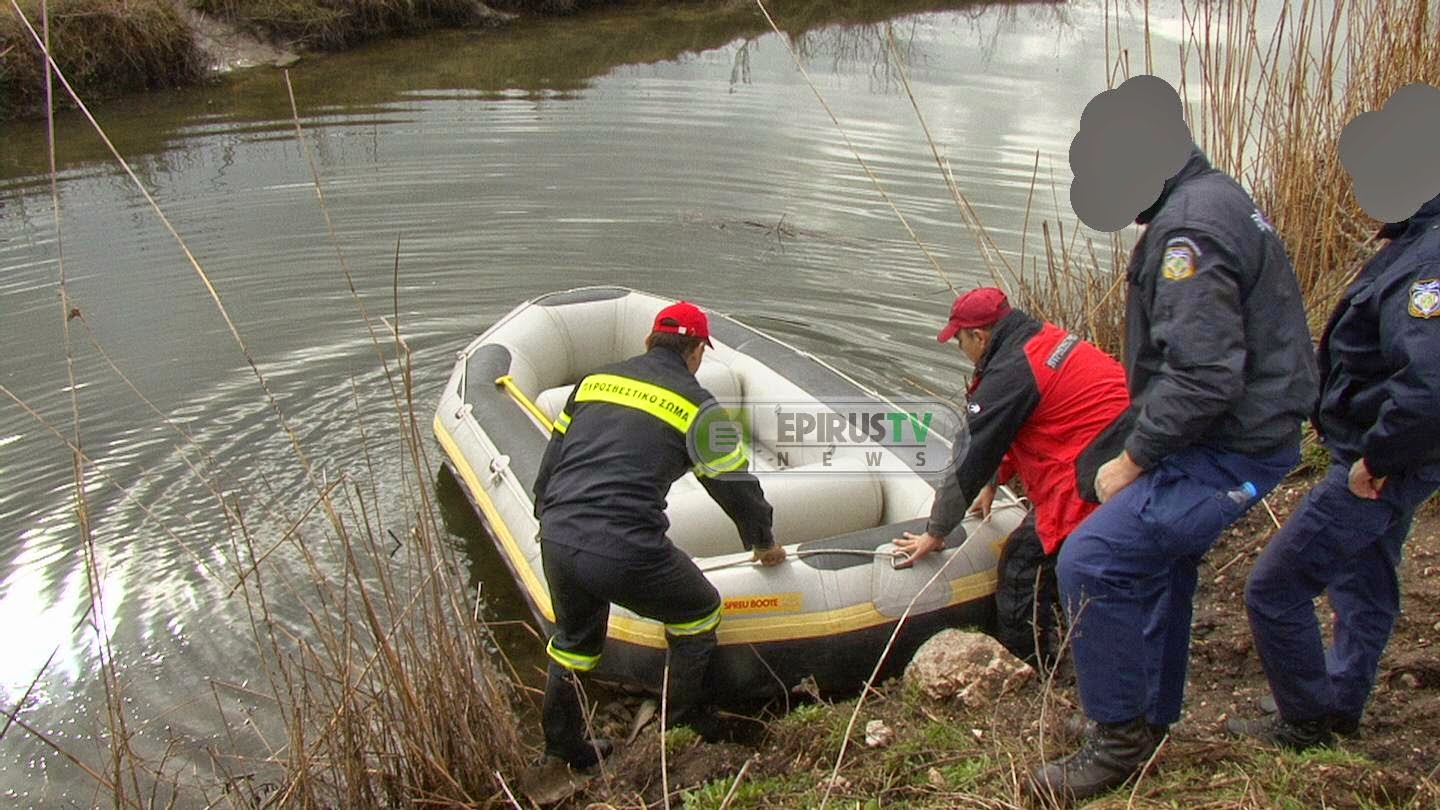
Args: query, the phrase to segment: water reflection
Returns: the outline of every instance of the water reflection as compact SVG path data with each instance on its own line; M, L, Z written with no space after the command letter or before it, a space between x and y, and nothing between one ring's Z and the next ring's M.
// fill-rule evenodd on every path
M932 340L949 291L863 171L794 65L787 47L746 4L677 4L652 13L610 12L494 34L451 33L384 44L303 64L291 76L334 226L363 303L399 321L414 352L416 410L428 413L459 347L521 300L553 289L591 283L620 284L701 301L814 353L878 389L899 395L957 391L964 376L958 353ZM242 681L260 671L234 587L235 514L217 503L212 488L243 504L265 548L313 499L272 410L203 285L140 197L104 158L82 123L64 117L60 192L70 293L86 316L74 343L82 437L95 462L89 476L106 617L138 717L162 714L188 737L192 754L225 739L211 712L177 707L178 694L207 679ZM320 475L363 482L385 517L407 514L389 426L371 422L372 456L364 452L359 421L390 410L389 390L338 264L304 154L296 144L282 76L260 70L219 88L125 100L97 113L202 263ZM1018 251L1037 151L1064 181L1064 153L1083 104L1105 81L1101 0L1061 6L790 1L770 6L850 138L935 258L959 285L987 278L972 237L962 223L898 76L903 67L943 158L1004 249ZM90 598L75 527L68 449L42 426L5 402L0 415L0 622L19 629L0 668L0 692L13 703L60 644L28 717L92 749L104 730L92 632L80 628ZM66 361L55 288L57 247L43 158L43 126L6 126L0 199L0 381L53 424L69 425ZM460 540L493 619L523 620L524 606L454 483L441 473L436 483L447 526ZM78 795L78 777L32 738L7 737L0 784L18 786L54 776L48 800ZM111 362L190 438L177 434L112 371ZM299 573L306 564L288 545L273 559ZM537 646L520 625L506 625L518 650Z

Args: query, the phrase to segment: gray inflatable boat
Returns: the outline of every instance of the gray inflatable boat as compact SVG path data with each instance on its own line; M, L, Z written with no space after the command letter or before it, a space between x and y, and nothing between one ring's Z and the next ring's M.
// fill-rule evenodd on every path
M715 698L750 697L785 690L810 677L820 689L837 694L858 690L875 666L903 615L906 619L882 670L886 675L902 667L926 638L947 626L990 626L999 550L1026 513L1023 503L1003 488L988 519L966 518L964 539L904 570L894 569L893 537L923 530L950 447L938 430L902 443L840 431L819 441L794 441L797 423L844 423L859 410L883 417L902 408L817 359L724 315L710 313L714 350L707 352L696 378L722 403L745 408L751 466L774 509L774 536L792 554L786 563L769 569L750 562L734 526L690 473L673 485L668 498L669 538L703 569L725 599L710 685ZM459 353L432 425L449 466L489 531L543 633L552 632L554 615L543 572L531 491L553 420L582 375L640 352L656 312L673 301L621 287L594 287L547 294L518 306ZM597 675L654 689L661 681L666 647L662 625L616 606L612 609L606 645Z

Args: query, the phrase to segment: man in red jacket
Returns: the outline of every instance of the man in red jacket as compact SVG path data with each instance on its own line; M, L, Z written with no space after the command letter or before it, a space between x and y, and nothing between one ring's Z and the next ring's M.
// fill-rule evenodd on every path
M924 534L906 534L894 544L908 554L903 567L944 546L944 538L959 525L970 503L987 516L996 486L1018 473L1034 511L1012 534L1000 559L997 593L997 637L1011 652L1033 664L1053 664L1058 652L1055 614L1060 610L1055 575L1056 554L1064 538L1099 505L1082 499L1077 484L1076 462L1080 455L1129 405L1125 374L1119 363L1092 344L1010 306L1003 291L983 286L957 298L938 340L943 343L955 339L976 368L968 392L969 446L957 448L956 470L940 487Z

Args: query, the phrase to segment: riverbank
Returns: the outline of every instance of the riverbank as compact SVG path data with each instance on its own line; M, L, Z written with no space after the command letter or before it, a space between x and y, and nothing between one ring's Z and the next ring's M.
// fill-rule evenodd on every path
M1440 508L1433 502L1416 521L1400 574L1405 585L1404 610L1382 662L1377 687L1358 736L1328 750L1295 754L1229 738L1223 727L1228 716L1256 716L1256 701L1267 687L1254 650L1241 596L1245 578L1276 524L1266 509L1258 507L1225 533L1201 566L1185 713L1143 778L1093 802L1092 807L1331 808L1418 808L1440 806L1439 759L1431 742L1440 734L1440 674L1434 653L1440 634ZM683 729L666 738L667 772L662 780L659 735L649 730L613 757L609 768L567 799L563 806L662 806L666 784L671 805L692 808L811 807L830 788L830 802L837 807L866 806L1023 808L1036 806L1024 796L1024 775L1039 763L1076 747L1063 726L1079 709L1073 678L1050 684L1033 681L987 705L967 706L958 700L936 701L897 679L870 693L849 732L843 761L836 767L857 702L811 702L766 721L735 720L743 739L734 743L704 743ZM1319 478L1311 471L1283 483L1267 501L1282 523ZM624 736L625 714L601 713L602 732ZM868 735L867 726L877 722L895 733Z
M262 65L289 66L307 52L338 49L376 38L443 28L502 26L523 14L552 14L573 11L585 0L499 0L488 4L473 0L346 0L51 0L48 5L51 45L56 62L82 98L103 98L123 93L191 86L238 68ZM38 32L42 30L39 0L19 0L26 19L20 19L12 6L0 15L0 119L33 115L44 109L44 60L26 21ZM57 104L68 106L63 89L56 89Z
M88 101L136 92L194 86L241 68L264 66L288 67L306 54L338 50L379 39L441 29L485 30L515 25L531 19L557 17L605 7L700 7L707 22L733 36L738 29L756 34L770 29L752 0L353 0L49 0L51 49L59 66L79 95ZM22 20L8 2L0 13L0 120L39 115L45 108L44 59L25 21L41 32L40 0L17 0L26 20ZM806 0L774 0L769 4L785 30L795 33L835 21L874 22L899 14L973 5L965 0L890 0L886 2ZM55 90L57 106L72 106L62 87Z

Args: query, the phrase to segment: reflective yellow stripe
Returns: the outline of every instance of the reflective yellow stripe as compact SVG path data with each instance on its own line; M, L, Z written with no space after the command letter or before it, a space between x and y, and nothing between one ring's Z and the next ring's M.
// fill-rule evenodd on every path
M597 666L600 659L598 655L592 656L564 651L556 648L553 636L547 644L547 655L557 663L571 670L587 672L593 669Z
M555 420L552 426L553 430L562 434L566 433L571 421L569 414L562 411Z
M663 421L682 433L687 432L698 411L698 407L683 396L662 387L617 375L598 374L585 377L578 386L576 401L597 401L620 405L642 411Z
M711 631L719 624L721 618L722 606L718 606L713 612L698 620L684 623L666 625L666 631L672 635L681 636L688 636L697 635Z
M739 445L731 452L713 461L702 461L694 467L695 475L702 477L712 477L742 469L748 464L749 459L743 445Z

